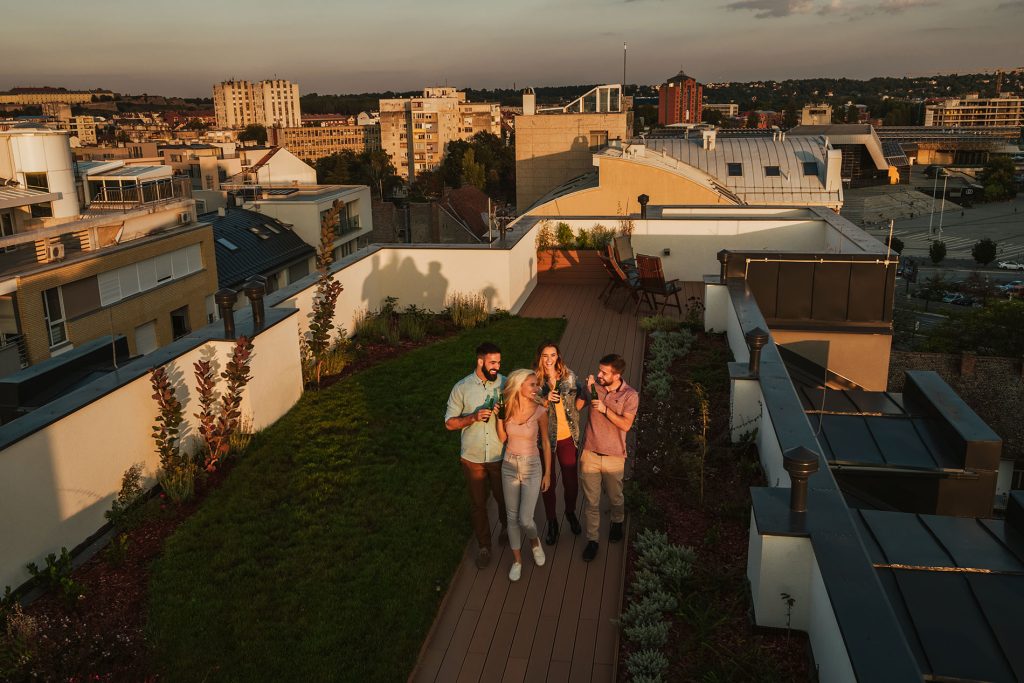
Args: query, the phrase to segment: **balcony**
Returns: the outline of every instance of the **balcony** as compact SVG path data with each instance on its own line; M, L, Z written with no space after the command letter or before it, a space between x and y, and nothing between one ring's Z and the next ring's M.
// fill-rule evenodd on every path
M137 184L114 186L103 185L93 196L85 214L115 211L125 212L143 207L151 207L192 197L192 180L186 177L176 177L172 179L148 182Z

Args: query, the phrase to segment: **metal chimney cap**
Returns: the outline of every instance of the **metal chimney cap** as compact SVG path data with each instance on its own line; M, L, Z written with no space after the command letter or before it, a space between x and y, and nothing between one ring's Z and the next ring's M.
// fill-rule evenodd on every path
M648 195L646 194L641 194L637 197L638 201L641 205L646 205L649 203L650 199Z
M717 260L722 263L726 263L724 262L728 259L729 250L724 249L717 252Z
M799 446L788 450L783 454L783 461L784 469L793 477L807 477L819 470L819 457L815 452L803 446Z
M756 327L745 334L745 340L750 348L758 349L766 345L770 338L770 333L759 327Z
M266 279L260 276L255 276L243 285L243 291L247 297L251 299L256 297L263 296L266 291Z
M215 301L218 305L232 305L238 300L238 295L236 291L229 288L219 289L214 295Z

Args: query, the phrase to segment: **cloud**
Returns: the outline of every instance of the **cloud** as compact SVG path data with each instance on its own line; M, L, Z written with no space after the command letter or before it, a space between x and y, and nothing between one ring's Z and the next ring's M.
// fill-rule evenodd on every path
M1011 0L1004 2L1002 2L995 7L999 10L1024 11L1024 0Z
M783 17L795 14L804 14L810 12L813 8L813 0L739 0L726 5L727 9L734 10L754 10L756 18L768 18Z
M935 6L941 4L936 0L883 0L874 7L880 11L891 14L898 14L910 10L923 7Z

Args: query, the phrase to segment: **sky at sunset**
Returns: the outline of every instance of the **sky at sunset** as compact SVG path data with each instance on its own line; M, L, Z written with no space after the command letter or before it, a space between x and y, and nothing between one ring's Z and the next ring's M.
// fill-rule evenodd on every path
M1024 65L1024 0L725 0L514 0L498 3L481 0L379 0L375 2L187 0L161 4L97 0L82 4L60 0L47 4L10 3L0 12L5 28L0 44L0 88L41 85L209 97L212 83L234 77L255 80L277 76L299 82L301 92L340 93L414 89L442 83L464 87L516 87L621 81L623 40L629 43L628 82L658 83L682 68L700 81L775 79L826 76L920 75L975 72Z

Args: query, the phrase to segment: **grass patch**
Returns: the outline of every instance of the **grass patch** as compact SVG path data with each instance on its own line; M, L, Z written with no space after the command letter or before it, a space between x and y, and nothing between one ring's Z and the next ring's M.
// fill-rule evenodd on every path
M410 671L470 535L468 500L458 462L458 435L444 430L442 418L450 387L472 369L474 346L489 339L503 347L503 370L529 366L537 344L544 338L560 338L565 321L512 318L421 348L345 378L326 390L307 393L287 415L259 435L220 488L168 540L150 581L148 638L161 673L169 680L404 680Z

